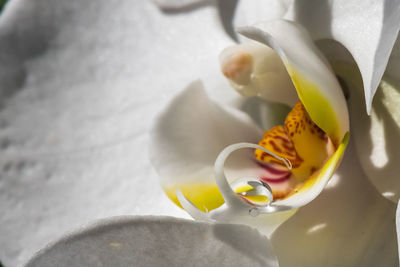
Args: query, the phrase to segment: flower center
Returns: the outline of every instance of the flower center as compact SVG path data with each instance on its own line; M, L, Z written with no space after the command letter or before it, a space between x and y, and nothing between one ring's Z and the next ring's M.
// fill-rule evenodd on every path
M313 123L301 102L298 102L287 116L285 120L284 126L276 126L264 132L264 136L259 145L273 152L280 157L288 159L292 165L292 170L287 170L281 162L270 155L257 148L254 153L256 159L265 170L265 176L259 178L269 184L272 189L273 193L275 199L282 199L293 193L316 171L321 168L327 159L334 153L335 149L329 138L317 125Z

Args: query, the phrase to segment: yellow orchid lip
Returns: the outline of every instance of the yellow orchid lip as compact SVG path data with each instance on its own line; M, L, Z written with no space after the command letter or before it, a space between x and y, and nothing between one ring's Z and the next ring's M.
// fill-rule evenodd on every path
M283 199L292 194L298 191L302 184L315 172L321 168L328 158L332 156L335 149L329 137L317 126L313 123L301 102L298 102L287 116L284 126L274 126L271 130L265 131L263 139L259 143L259 145L290 161L293 167L292 170L279 170L279 166L282 166L281 162L260 149L256 149L254 153L255 157L258 161L263 163L264 167L269 169L270 174L260 178L272 187L275 199Z

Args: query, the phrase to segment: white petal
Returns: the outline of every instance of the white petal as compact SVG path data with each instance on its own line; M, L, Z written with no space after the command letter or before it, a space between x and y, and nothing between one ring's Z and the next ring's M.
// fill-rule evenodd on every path
M400 35L398 35L396 42L394 46L386 69L385 74L386 75L394 79L400 80L400 71L399 73L400 65Z
M185 212L171 203L160 188L158 177L148 159L148 132L158 111L171 96L200 73L205 76L218 71L217 54L229 43L215 18L215 8L206 6L198 11L173 16L164 14L150 1L73 0L69 1L37 0L10 0L0 16L0 170L0 260L6 267L19 266L36 250L65 231L96 218L126 214L151 214L189 217Z
M152 1L160 7L160 8L170 10L185 8L195 7L202 4L207 4L208 1L206 0L154 0Z
M394 72L395 68L390 68L381 81L379 89L373 102L371 116L369 116L364 112L359 112L366 107L362 98L363 92L362 79L355 63L349 63L352 59L350 54L338 43L330 43L329 46L321 47L326 51L331 53L329 56L336 73L343 79L344 85L349 93L349 103L352 125L352 134L355 141L358 157L366 175L383 196L397 203L400 197L400 179L398 179L398 175L400 168L396 159L400 157L400 120L399 122L400 112L399 106L400 100L400 77L396 77ZM391 61L390 67L396 67L391 63L397 63L395 54ZM336 57L340 53L340 60Z
M276 20L269 22L261 23L251 27L246 27L239 29L239 32L247 37L265 44L271 47L278 53L286 67L289 74L296 88L299 97L313 121L329 135L334 144L338 145L349 128L347 105L340 87L328 63L319 50L315 46L305 30L298 24L283 20Z
M72 233L66 235L56 242L49 245L33 257L26 266L31 267L50 267L57 266L61 267L80 266L94 267L99 266L218 266L259 266L278 267L278 262L270 242L265 236L261 236L257 230L241 225L211 224L197 222L169 217L142 217L127 216L105 219L81 228Z
M398 34L400 25L400 6L399 1L393 0L378 1L370 0L361 1L353 0L347 0L325 1L313 0L315 1L295 1L292 6L291 9L285 17L300 23L308 29L314 39L318 39L331 38L341 43L348 49L355 59L362 74L364 87L366 105L368 114L371 110L372 100L386 67L389 57L391 51Z
M398 176L400 169L397 159L400 157L400 108L400 82L384 76L372 106L372 113L370 117L363 114L356 113L351 116L355 118L354 127L354 136L356 139L358 154L362 164L369 178L382 195L395 202L399 201L400 195L400 180ZM354 113L363 105L355 100L352 100Z
M198 179L205 179L201 182L212 182L214 181L212 168L215 160L220 151L224 149L228 145L239 142L258 142L262 136L261 132L251 119L243 113L232 109L222 108L210 100L203 89L201 82L197 81L191 84L170 102L168 106L157 119L151 135L151 147L150 154L151 160L155 167L161 178L161 183L165 186L170 186L185 183L195 182ZM237 168L242 165L238 162Z
M252 25L261 21L269 21L282 18L285 14L290 5L290 1L274 0L254 0L250 1L239 1L236 10L234 20L234 25L237 27Z
M399 261L400 259L400 200L397 205L396 214L396 227L397 237L397 241L399 253Z
M293 216L276 230L271 237L272 243L276 250L281 266L305 266L310 267L329 266L398 266L398 262L395 227L394 223L395 215L395 204L383 198L367 180L358 161L354 145L351 144L333 181L334 183L324 190L321 195L308 205L302 208Z

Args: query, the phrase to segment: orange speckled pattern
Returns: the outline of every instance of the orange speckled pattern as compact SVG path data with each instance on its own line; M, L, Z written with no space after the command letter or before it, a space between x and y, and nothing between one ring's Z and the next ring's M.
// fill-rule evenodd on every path
M328 143L328 136L312 121L302 103L298 102L287 116L285 122L285 128L286 132L293 143L297 154L312 167L317 168L326 160L329 155L327 147Z
M259 145L273 152L280 157L288 159L292 164L290 179L286 180L267 179L265 180L273 189L275 198L275 191L284 192L284 195L289 194L288 190L292 191L296 186L304 182L315 172L321 168L334 151L333 146L328 137L310 118L302 103L298 101L286 118L284 126L276 126L269 130L265 131L263 139L259 143ZM284 163L257 148L254 153L257 160L267 163L272 167L285 167ZM278 198L284 198L280 194Z
M297 138L295 137L302 134L302 133L307 131L319 138L325 141L327 137L325 133L314 123L312 121L304 107L302 103L298 101L291 111L288 115L285 121L285 129L290 138Z
M279 156L287 159L291 162L293 167L298 167L303 160L298 156L293 143L287 134L285 128L282 126L276 126L267 131L265 131L263 139L259 143L259 145L273 152ZM282 165L284 166L283 162L279 160L265 152L259 149L255 149L255 155L256 159L265 162L270 162Z

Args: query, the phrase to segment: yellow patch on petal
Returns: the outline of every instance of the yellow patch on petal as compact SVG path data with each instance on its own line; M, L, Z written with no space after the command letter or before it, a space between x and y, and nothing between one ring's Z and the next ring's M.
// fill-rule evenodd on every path
M189 200L200 210L204 212L208 212L219 207L220 206L225 203L217 185L215 184L185 184L180 186L165 187L163 188L168 198L181 208L182 207L176 195L177 190L180 189L184 196ZM254 203L263 204L269 201L267 197L263 195L252 195L242 196L241 192L242 193L255 190L249 185L244 185L246 186L241 186L234 189L234 192L238 194L246 200Z
M263 139L258 144L281 157L288 159L292 164L290 180L278 179L272 177L265 177L264 180L268 182L273 190L274 198L278 198L283 199L295 192L311 177L316 173L333 154L335 149L329 138L310 118L302 103L298 102L287 116L285 122L285 126L274 126L270 131L265 131ZM277 160L273 157L257 148L254 153L257 160L272 164L272 167L283 166L282 162Z
M291 67L287 69L297 91L299 97L301 101L310 115L313 121L328 135L336 148L338 146L342 136L340 136L340 125L333 108L331 105L329 100L321 93L316 84L308 80L302 75Z
M269 200L267 196L263 195L247 195L245 196L240 193L255 191L252 186L248 185L242 185L244 186L240 186L234 189L234 192L238 194L244 199L249 202L252 202L252 204L257 204L262 205L266 203L268 203Z
M296 188L296 191L305 190L310 190L318 181L326 176L332 176L339 164L342 158L349 141L349 132L347 132L343 138L337 149L333 155L326 162L323 166L322 168L321 168L307 179L303 184L299 184ZM291 194L287 196L291 196L294 192Z
M169 199L177 205L182 208L182 207L176 195L177 190L180 189L184 196L203 212L207 212L214 209L219 207L225 202L216 184L186 184L182 185L163 188Z
M299 101L288 115L285 121L285 129L289 137L292 141L298 155L302 158L304 163L298 168L294 167L293 173L300 179L309 177L312 173L320 167L333 152L334 148L331 148L331 144L328 137L317 125L313 123L302 103Z

